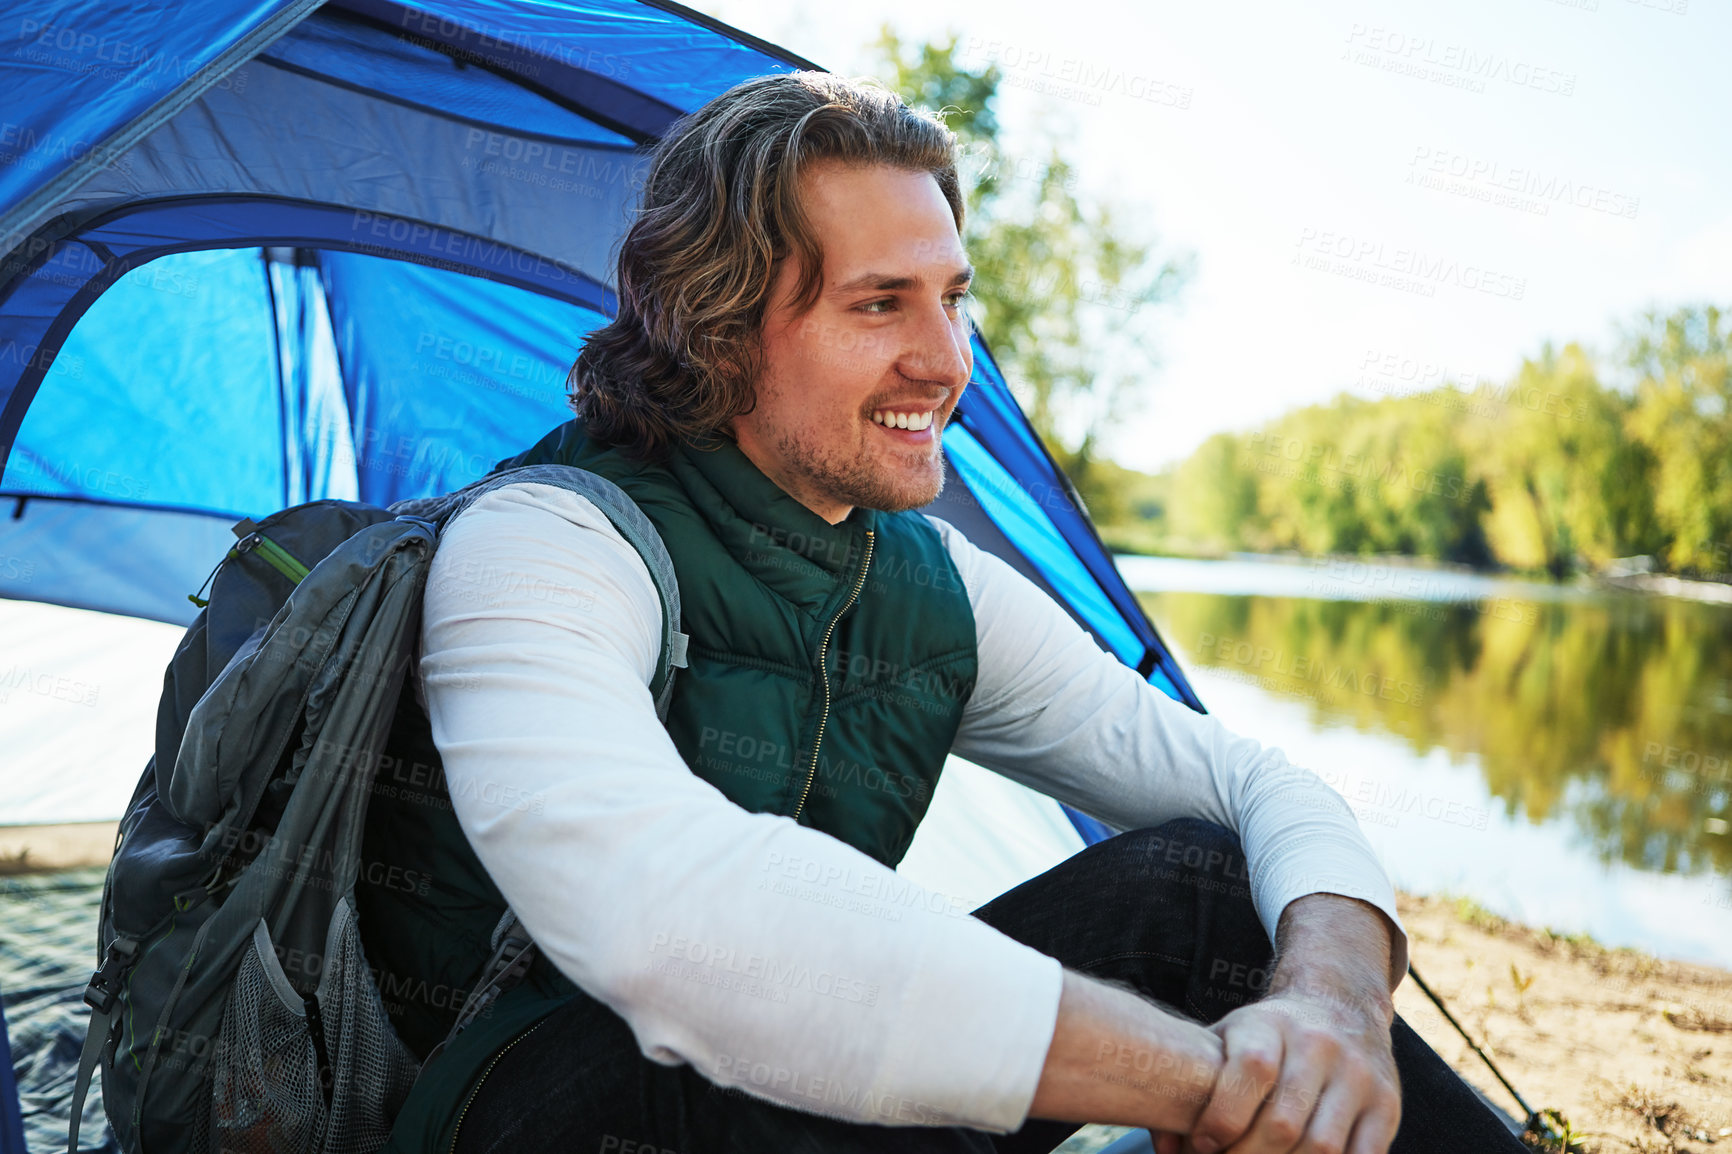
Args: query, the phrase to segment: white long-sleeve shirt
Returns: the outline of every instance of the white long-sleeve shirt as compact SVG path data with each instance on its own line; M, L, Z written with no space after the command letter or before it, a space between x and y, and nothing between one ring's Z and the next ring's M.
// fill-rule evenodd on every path
M1062 975L1060 963L968 916L957 899L918 886L842 842L783 816L746 812L689 769L656 716L648 688L661 648L661 608L646 566L593 503L556 486L521 483L486 494L448 526L432 565L425 601L419 682L458 820L483 864L549 959L570 979L625 1018L645 1055L668 1066L688 1062L708 1079L798 1109L871 1123L964 1125L1006 1133L1025 1121L1055 1028ZM1173 701L1102 650L1042 590L935 519L964 582L977 624L979 672L953 751L1123 829L1197 815L1237 831L1246 853L1252 898L1271 940L1281 911L1294 899L1317 891L1359 898L1381 909L1397 929L1391 974L1405 972L1407 947L1388 880L1345 803L1311 772Z

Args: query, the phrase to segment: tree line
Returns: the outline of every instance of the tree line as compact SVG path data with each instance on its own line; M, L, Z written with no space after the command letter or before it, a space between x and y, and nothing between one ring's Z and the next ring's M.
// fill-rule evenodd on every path
M1574 341L1558 349L1549 342L1504 382L1447 383L1372 399L1343 393L1330 402L1295 409L1253 430L1213 435L1174 469L1153 477L1116 470L1094 510L1109 539L1122 548L1200 555L1236 550L1337 554L1399 554L1562 577L1644 554L1669 571L1732 580L1732 365L1728 358L1728 314L1714 305L1645 313L1624 329L1611 355L1598 356ZM1401 374L1372 364L1364 385L1398 385Z

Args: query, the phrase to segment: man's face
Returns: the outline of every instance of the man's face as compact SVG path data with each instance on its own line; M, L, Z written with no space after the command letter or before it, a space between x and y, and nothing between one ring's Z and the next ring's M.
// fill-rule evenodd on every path
M832 163L810 168L802 178L802 204L824 254L820 297L810 311L795 317L790 300L798 274L792 260L782 262L761 333L763 357L754 410L733 420L740 449L781 488L833 524L859 506L895 512L925 505L937 496L944 480L939 436L972 372L972 353L961 303L971 275L949 206L932 175L880 166L848 166Z

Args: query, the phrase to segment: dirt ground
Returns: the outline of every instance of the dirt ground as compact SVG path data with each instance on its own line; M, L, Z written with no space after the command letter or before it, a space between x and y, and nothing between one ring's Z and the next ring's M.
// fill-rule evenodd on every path
M1535 1110L1557 1109L1576 1134L1572 1148L1588 1153L1722 1151L1732 1154L1732 971L1664 960L1504 922L1467 902L1402 896L1399 908L1410 936L1413 965ZM1396 993L1397 1011L1463 1076L1513 1116L1521 1114L1513 1099L1410 977Z

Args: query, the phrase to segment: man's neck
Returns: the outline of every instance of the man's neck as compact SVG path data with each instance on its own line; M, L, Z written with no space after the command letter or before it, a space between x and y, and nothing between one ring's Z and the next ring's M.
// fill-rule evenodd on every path
M779 488L829 524L839 524L851 514L854 507L810 491L811 485L801 483L804 478L788 474L777 466L775 456L756 443L753 436L735 436L735 443L745 457Z

